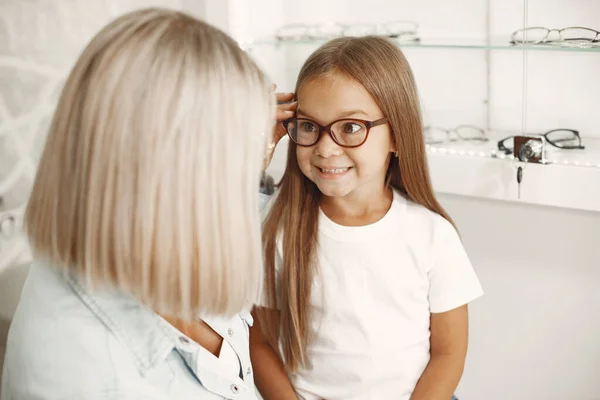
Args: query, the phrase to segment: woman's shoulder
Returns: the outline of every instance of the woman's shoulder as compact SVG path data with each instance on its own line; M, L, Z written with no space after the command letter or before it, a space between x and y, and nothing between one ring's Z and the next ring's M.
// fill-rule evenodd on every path
M58 271L45 262L35 261L32 266L23 290L21 298L10 327L4 364L5 379L3 389L9 398L28 398L32 388L41 393L53 393L54 398L95 398L103 393L118 393L118 383L124 379L136 380L135 363L131 357L123 356L126 352L114 351L122 346L111 334L109 329L83 302Z
M33 265L11 324L4 363L4 378L3 389L8 398L30 398L32 388L41 393L52 393L54 398L65 398L93 390L115 378L110 367L111 362L107 348L107 330L94 322L91 314L86 314L76 301L76 297L65 290L61 293L61 283L53 278L52 271L44 270L47 266ZM41 278L46 278L46 285L42 284Z

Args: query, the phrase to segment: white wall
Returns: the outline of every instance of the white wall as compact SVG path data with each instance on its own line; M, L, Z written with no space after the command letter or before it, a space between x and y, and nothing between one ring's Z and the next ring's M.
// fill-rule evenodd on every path
M596 289L600 278L600 214L563 209L490 201L454 196L441 196L442 203L456 221L468 252L484 287L485 296L471 305L471 328L470 349L465 374L458 392L461 399L510 400L600 400L600 381L597 376L600 369L600 292Z

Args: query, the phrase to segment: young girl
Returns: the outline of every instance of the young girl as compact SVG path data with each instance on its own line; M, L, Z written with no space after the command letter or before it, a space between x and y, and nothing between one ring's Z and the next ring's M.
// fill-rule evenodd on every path
M265 399L357 399L450 400L460 380L466 355L468 330L467 303L482 295L482 289L450 218L436 200L428 173L418 95L410 67L400 50L390 41L377 37L336 39L324 45L308 58L299 75L296 90L296 116L281 122L291 140L285 173L262 226L266 269L265 297L255 313L259 320L251 332L251 354L257 386Z

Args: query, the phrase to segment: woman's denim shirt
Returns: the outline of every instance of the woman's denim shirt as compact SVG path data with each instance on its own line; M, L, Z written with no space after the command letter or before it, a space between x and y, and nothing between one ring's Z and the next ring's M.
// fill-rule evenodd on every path
M253 321L249 313L232 319L202 318L230 344L237 355L241 367L238 376L232 376L216 357L180 332L156 314L122 293L115 291L88 291L74 279L66 279L52 267L37 261L32 266L10 329L2 383L1 400L36 400L41 399L78 400L227 399L256 399L252 368L250 364L248 330Z

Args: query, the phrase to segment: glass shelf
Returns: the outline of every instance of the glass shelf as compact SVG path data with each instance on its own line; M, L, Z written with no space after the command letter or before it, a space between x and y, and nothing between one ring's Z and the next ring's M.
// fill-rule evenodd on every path
M409 42L396 41L401 48L423 48L446 49L462 49L485 50L539 51L562 52L581 52L600 53L600 46L590 47L581 47L550 45L514 45L509 43L508 39L504 38L496 38L489 41L473 39L448 39L424 38L419 41ZM273 38L267 38L242 42L241 45L244 49L251 50L261 48L276 48L286 46L318 46L326 42L327 40L316 39L279 41Z

